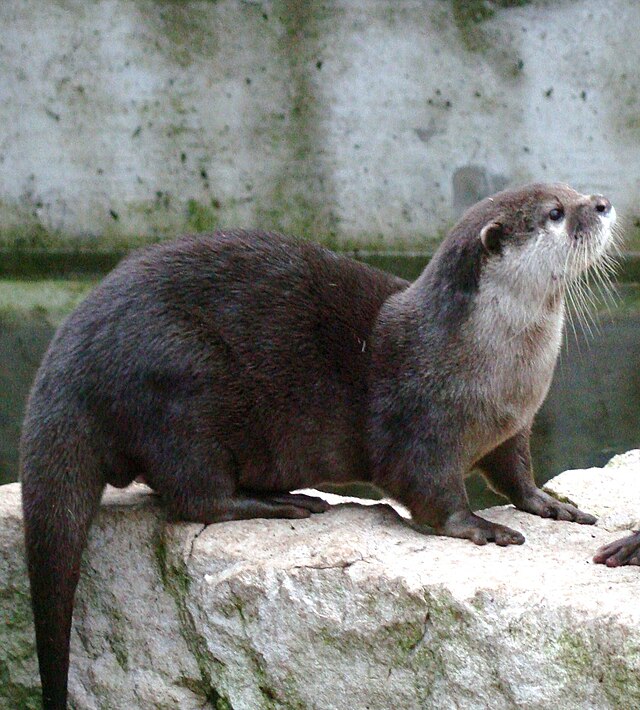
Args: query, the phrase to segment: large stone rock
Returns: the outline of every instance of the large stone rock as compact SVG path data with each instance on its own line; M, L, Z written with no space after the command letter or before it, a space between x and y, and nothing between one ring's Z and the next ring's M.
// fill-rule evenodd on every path
M640 448L615 457L603 468L592 468L585 470L572 470L564 472L545 484L545 490L557 497L571 502L590 511L599 518L598 526L611 531L624 531L640 528ZM614 490L620 490L620 496L611 496Z
M487 518L516 527L526 535L526 545L504 549L418 533L388 505L337 504L328 512L304 521L258 520L213 525L167 524L154 496L141 485L124 492L110 490L92 531L76 601L70 677L72 707L85 709L220 708L239 710L296 709L481 708L631 708L640 706L640 571L636 568L609 569L590 562L596 548L621 534L612 518L618 510L633 524L640 518L640 452L631 452L603 469L567 472L548 484L549 490L603 516L604 526L589 527L536 518L507 506L484 511ZM0 708L38 708L38 684L22 544L18 484L0 488L0 606L7 621L0 631Z

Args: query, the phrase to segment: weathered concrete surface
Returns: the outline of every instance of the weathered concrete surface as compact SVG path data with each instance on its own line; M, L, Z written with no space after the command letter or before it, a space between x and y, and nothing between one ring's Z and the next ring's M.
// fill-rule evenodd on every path
M616 536L605 529L538 519L508 507L486 510L486 516L524 531L526 545L504 549L421 534L409 528L389 506L338 505L326 514L303 521L246 521L209 526L166 524L153 496L140 486L126 492L109 491L91 537L78 594L72 644L71 690L75 708L231 708L235 710L298 709L478 708L587 709L630 708L640 706L640 575L637 568L609 569L589 562L595 548ZM7 625L0 628L0 707L37 708L37 680L20 533L19 486L14 484L0 488L0 603ZM640 475L640 452L602 471L564 473L550 488L597 512L632 506L640 514L637 480Z
M102 237L103 243L227 225L277 228L334 242L425 246L425 240L449 226L461 208L504 185L533 180L564 180L583 190L607 192L632 225L640 182L639 4L630 0L493 1L489 0L336 0L332 2L281 0L174 1L170 0L24 0L0 3L0 162L0 234L6 243L45 244L55 237Z

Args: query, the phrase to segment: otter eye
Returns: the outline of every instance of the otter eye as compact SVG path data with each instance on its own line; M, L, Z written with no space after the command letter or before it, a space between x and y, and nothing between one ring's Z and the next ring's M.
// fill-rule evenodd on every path
M560 208L555 208L549 211L549 219L553 221L557 221L561 220L564 216L564 211Z

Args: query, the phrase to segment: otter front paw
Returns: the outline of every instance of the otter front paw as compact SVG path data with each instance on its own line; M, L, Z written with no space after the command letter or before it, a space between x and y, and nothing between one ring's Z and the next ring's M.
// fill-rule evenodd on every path
M437 531L440 535L469 539L477 545L484 545L488 542L494 542L500 546L506 546L512 544L522 545L525 540L524 536L520 533L505 526L488 521L476 515L470 511L462 511L451 515Z
M574 522L591 525L596 523L597 518L580 510L571 504L565 503L559 501L540 489L536 489L520 501L513 501L518 509L537 515L541 517Z
M618 539L613 542L598 549L593 559L595 563L603 563L610 567L615 567L625 565L631 565L640 566L640 530L631 535Z

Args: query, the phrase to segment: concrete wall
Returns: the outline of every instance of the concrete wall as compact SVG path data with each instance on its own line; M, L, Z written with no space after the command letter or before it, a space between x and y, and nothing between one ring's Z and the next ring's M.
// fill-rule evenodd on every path
M224 225L276 228L337 243L424 247L450 225L460 210L478 197L510 184L533 180L564 180L583 190L607 192L633 224L640 190L640 4L630 0L562 0L555 2L516 0L338 0L331 2L285 0L196 2L171 0L7 0L0 4L0 232L4 244L43 244L72 239L103 245Z

